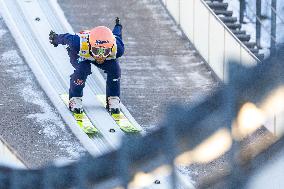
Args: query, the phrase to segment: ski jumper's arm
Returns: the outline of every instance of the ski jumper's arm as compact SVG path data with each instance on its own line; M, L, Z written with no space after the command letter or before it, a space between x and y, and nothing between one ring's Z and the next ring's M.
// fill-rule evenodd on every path
M67 45L73 50L71 51L75 51L79 52L80 48L80 37L78 35L74 35L67 33L65 34L59 34L55 37L54 41L56 44Z
M66 49L70 58L70 62L74 68L77 68L78 64L78 60L79 56L78 54L80 50L80 37L78 35L74 35L67 33L65 34L59 34L54 38L55 43L64 45L68 45L68 47Z
M114 31L112 31L116 39L117 48L117 52L116 57L117 58L121 57L124 53L124 44L122 40L122 26L120 25L116 25L113 30Z

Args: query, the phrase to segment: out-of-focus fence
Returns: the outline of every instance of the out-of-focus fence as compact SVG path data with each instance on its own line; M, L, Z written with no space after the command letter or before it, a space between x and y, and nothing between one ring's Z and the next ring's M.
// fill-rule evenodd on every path
M120 187L125 188L140 187L150 184L144 181L139 183L143 176L152 174L171 175L171 187L175 188L179 181L175 174L175 165L189 166L193 163L200 163L205 164L227 153L228 159L223 163L223 167L212 173L212 177L207 176L195 185L200 188L217 184L225 188L244 188L254 171L260 169L268 160L266 150L272 156L283 148L284 137L276 138L267 131L262 135L257 137L257 141L247 145L244 141L260 129L265 121L269 119L276 112L280 113L284 111L284 67L282 61L284 57L284 48L282 48L278 55L267 60L253 68L247 68L238 63L229 64L229 76L228 83L223 85L212 95L191 106L173 105L169 110L160 128L143 137L125 136L121 147L117 150L96 158L88 156L75 163L59 167L53 165L39 170L18 170L0 167L0 188L27 188L31 189L36 188L89 188L93 187L98 188L116 188ZM270 140L266 140L268 135L271 135Z
M183 31L184 33L195 46L198 51L214 71L221 80L227 81L228 71L228 64L229 60L234 60L244 65L251 66L256 64L258 60L237 37L235 37L231 31L227 27L215 14L208 6L203 0L161 0L173 18Z

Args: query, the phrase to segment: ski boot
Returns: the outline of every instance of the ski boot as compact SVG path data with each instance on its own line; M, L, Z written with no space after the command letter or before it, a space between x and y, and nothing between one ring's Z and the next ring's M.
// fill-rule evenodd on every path
M82 98L83 97L72 97L69 101L69 107L70 111L74 113L79 114L83 113Z
M116 114L120 114L120 100L118 96L111 96L109 97L108 98L108 111L109 111L111 115Z

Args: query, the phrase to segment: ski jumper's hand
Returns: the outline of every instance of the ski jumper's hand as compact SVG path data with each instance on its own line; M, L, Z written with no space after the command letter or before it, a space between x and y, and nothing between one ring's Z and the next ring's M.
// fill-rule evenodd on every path
M56 34L52 29L49 34L49 42L55 47L59 46L58 45L55 41L55 37L59 36L57 35L59 34Z
M122 27L120 20L119 16L118 18L117 16L115 20L115 25L118 25Z

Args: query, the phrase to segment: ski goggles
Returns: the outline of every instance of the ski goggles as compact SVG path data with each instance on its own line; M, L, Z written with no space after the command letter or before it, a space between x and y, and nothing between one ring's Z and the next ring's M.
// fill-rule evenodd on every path
M96 47L91 47L91 51L94 56L101 56L106 57L110 55L111 53L111 48Z

